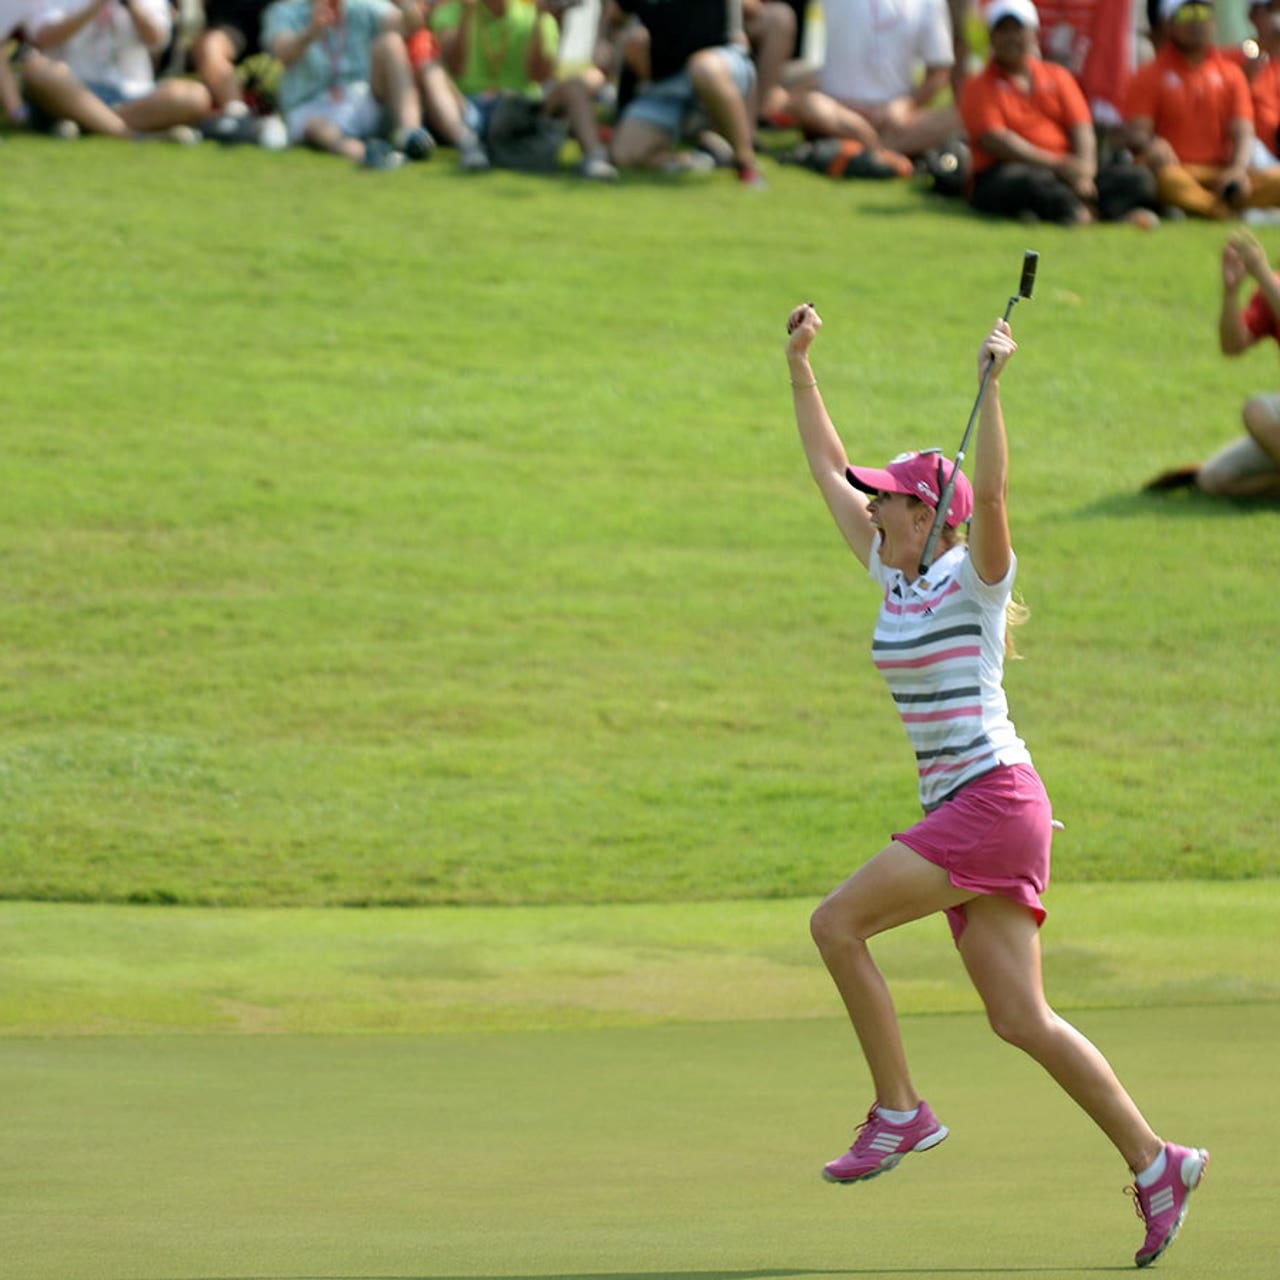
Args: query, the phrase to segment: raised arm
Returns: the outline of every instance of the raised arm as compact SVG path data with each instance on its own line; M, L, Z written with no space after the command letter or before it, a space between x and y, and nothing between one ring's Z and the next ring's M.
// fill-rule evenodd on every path
M1000 319L984 340L978 356L978 374L980 381L990 361L994 361L980 411L975 441L973 475L974 506L969 539L971 562L980 579L989 585L999 582L1008 571L1012 553L1007 516L1007 444L1003 416L999 398L999 375L1017 347L1007 321Z
M793 310L787 321L787 355L797 427L810 469L837 526L856 556L864 565L868 564L875 531L867 512L868 498L849 483L846 474L848 459L843 445L828 415L809 360L809 350L823 323L813 305L805 303Z
M1242 228L1231 235L1224 246L1222 260L1223 295L1219 319L1219 338L1221 351L1228 356L1240 354L1254 345L1257 339L1246 324L1239 300L1239 288L1246 278L1251 277L1256 281L1268 306L1274 314L1280 315L1280 284L1270 266L1264 249L1251 232Z
M112 4L114 0L89 0L86 4L57 17L52 21L35 26L32 36L32 44L43 52L54 52L90 23L103 10Z
M340 14L336 5L327 0L314 0L310 8L309 20L305 28L297 31L281 31L270 38L269 51L286 68L295 64L305 55L310 45L327 31L336 27L340 20Z

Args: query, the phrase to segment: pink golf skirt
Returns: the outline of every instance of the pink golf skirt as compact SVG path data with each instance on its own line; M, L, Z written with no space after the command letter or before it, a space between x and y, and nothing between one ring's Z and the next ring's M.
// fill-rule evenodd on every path
M997 767L969 783L906 831L893 833L893 838L947 871L953 886L981 894L998 894L1028 908L1039 926L1047 915L1040 898L1050 879L1051 805L1039 775L1029 763ZM954 939L958 943L966 922L964 905L945 911Z

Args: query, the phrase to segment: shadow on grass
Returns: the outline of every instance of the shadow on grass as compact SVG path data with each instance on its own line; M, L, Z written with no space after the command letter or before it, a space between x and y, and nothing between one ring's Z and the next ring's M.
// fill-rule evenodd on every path
M1039 1274L1063 1274L1063 1266L1025 1267L965 1267L951 1268L930 1266L913 1268L875 1267L855 1269L799 1269L719 1270L549 1273L449 1276L428 1275L416 1276L345 1276L236 1277L194 1276L172 1277L168 1280L788 1280L792 1277L819 1276L871 1277L876 1276L1031 1276ZM1068 1268L1074 1273L1085 1274L1133 1271L1130 1266Z
M1193 488L1170 493L1154 493L1142 491L1109 494L1079 507L1063 518L1072 519L1082 517L1132 517L1156 514L1169 518L1202 518L1213 515L1223 518L1236 518L1266 514L1273 515L1280 512L1280 497L1233 498L1213 497Z

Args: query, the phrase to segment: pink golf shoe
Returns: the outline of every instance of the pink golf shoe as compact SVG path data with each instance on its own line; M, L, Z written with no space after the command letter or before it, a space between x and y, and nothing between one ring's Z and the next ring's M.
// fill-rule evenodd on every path
M879 1116L874 1105L858 1130L853 1145L846 1154L830 1162L824 1167L823 1176L828 1181L845 1184L876 1177L893 1169L907 1153L927 1150L941 1143L948 1135L948 1129L939 1122L927 1103L921 1100L915 1119L904 1125L892 1124Z
M1191 1149L1169 1143L1164 1148L1166 1167L1161 1177L1149 1187L1134 1186L1127 1189L1134 1199L1135 1210L1146 1224L1146 1235L1142 1246L1134 1256L1137 1267L1149 1266L1168 1248L1175 1238L1186 1215L1190 1193L1199 1185L1209 1161L1209 1153L1203 1149Z

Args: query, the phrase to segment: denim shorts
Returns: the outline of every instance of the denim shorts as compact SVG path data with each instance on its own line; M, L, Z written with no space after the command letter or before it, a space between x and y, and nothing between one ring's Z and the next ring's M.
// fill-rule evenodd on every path
M86 82L85 87L107 106L113 109L123 104L131 99L116 87L98 82ZM50 132L57 122L57 117L51 116L37 104L27 99L30 127L35 132Z
M670 77L642 86L635 97L626 107L621 117L622 121L642 121L664 131L674 138L682 136L685 118L691 110L700 104L687 68ZM755 82L755 68L747 52L737 45L715 47L714 51L727 65L734 83L744 98L749 94Z

